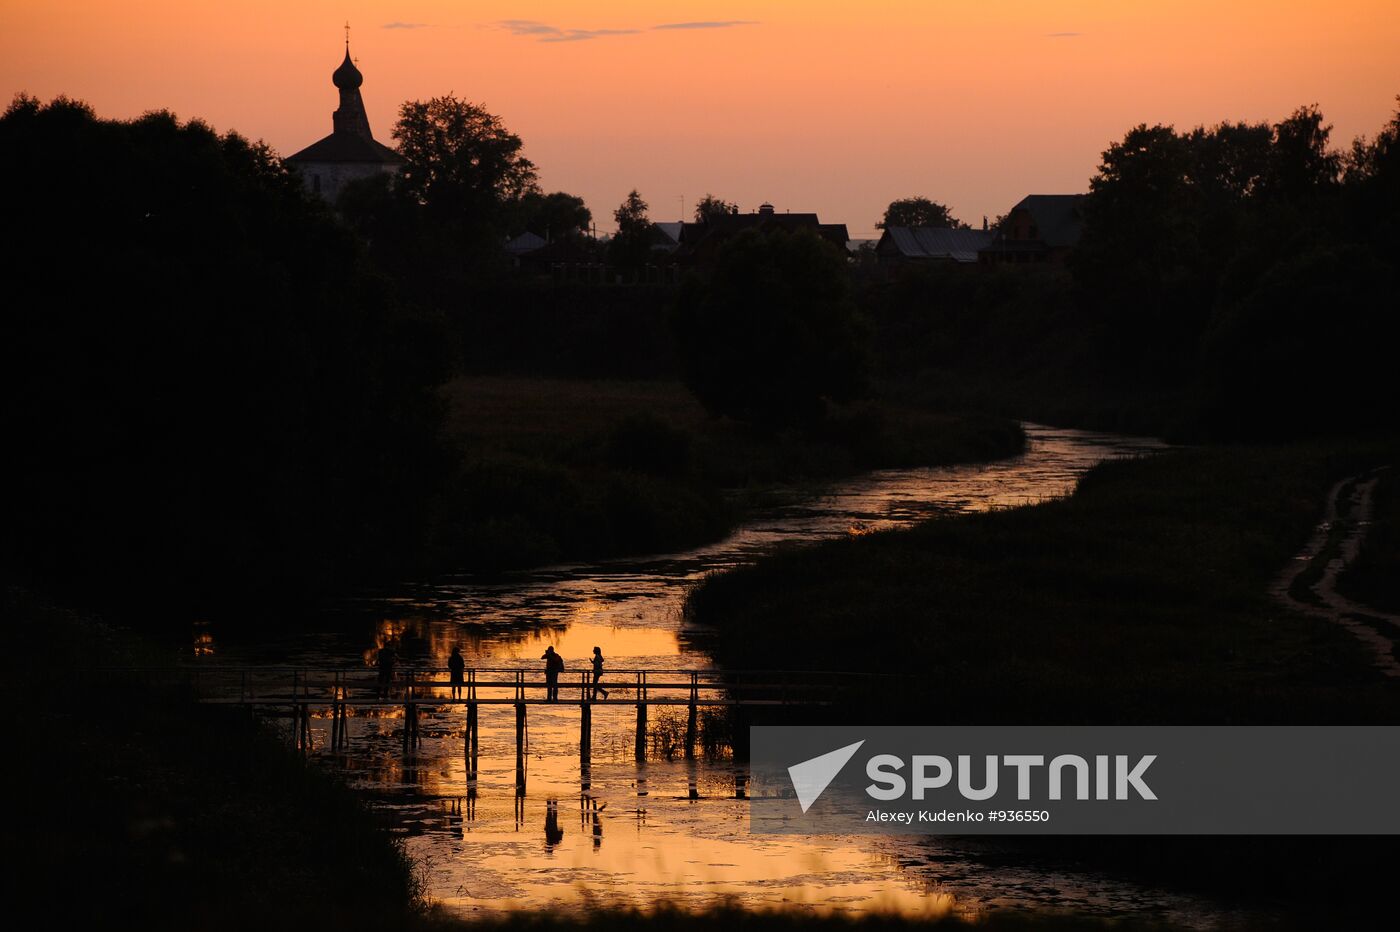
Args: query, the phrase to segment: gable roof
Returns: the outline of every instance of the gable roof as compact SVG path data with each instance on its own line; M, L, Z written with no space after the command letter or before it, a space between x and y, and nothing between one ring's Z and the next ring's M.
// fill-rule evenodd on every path
M978 251L989 245L993 237L992 232L980 230L926 227L889 227L884 232L876 248L880 254L913 259L941 259L974 264L978 258Z
M526 254L542 248L549 243L546 239L530 231L527 231L508 241L505 245L505 250L509 255L518 256Z
M291 162L322 163L327 162L393 164L400 164L405 160L392 149L370 138L352 132L334 132L283 160Z
M1085 195L1080 194L1064 195L1028 195L1015 205L1012 210L1026 210L1032 217L1041 241L1051 248L1067 248L1077 246L1082 230L1083 222L1081 208Z
M670 242L663 245L673 246L677 245L680 242L682 231L686 224L684 221L668 222L653 222L653 228L663 234Z

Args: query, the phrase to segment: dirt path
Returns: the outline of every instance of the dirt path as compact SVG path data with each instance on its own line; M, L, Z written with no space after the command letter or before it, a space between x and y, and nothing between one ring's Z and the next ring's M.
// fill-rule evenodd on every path
M1270 591L1274 598L1291 610L1339 624L1360 640L1371 653L1376 667L1387 676L1400 677L1400 659L1397 655L1397 645L1400 641L1400 615L1390 614L1348 599L1336 590L1337 579L1358 557L1370 525L1374 489L1379 481L1378 470L1338 481L1330 490L1325 514L1305 546L1275 581ZM1321 576L1309 584L1302 578L1319 568Z

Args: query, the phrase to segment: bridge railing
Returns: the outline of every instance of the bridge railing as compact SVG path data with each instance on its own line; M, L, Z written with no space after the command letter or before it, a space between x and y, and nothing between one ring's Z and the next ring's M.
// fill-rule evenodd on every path
M375 667L229 666L199 664L186 667L124 671L147 681L186 686L201 702L262 705L368 705L471 702L493 704L545 702L550 685L539 665L475 667L465 670L460 684L451 683L449 671L440 667L400 665L386 683ZM745 670L678 668L607 668L596 686L590 668L574 668L558 675L557 701L567 702L725 705L815 704L838 701L847 690L883 675L841 671Z

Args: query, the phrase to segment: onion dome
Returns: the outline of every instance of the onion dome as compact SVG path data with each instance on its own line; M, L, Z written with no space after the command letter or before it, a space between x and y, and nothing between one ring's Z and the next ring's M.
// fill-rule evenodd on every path
M333 74L333 82L336 87L342 90L358 89L363 84L363 76L351 59L347 44L345 59Z

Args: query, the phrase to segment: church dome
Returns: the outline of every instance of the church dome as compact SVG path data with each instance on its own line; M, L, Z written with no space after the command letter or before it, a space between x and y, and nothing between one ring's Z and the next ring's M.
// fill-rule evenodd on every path
M333 82L336 87L343 90L357 89L363 84L363 76L351 59L347 44L344 62L333 72Z

